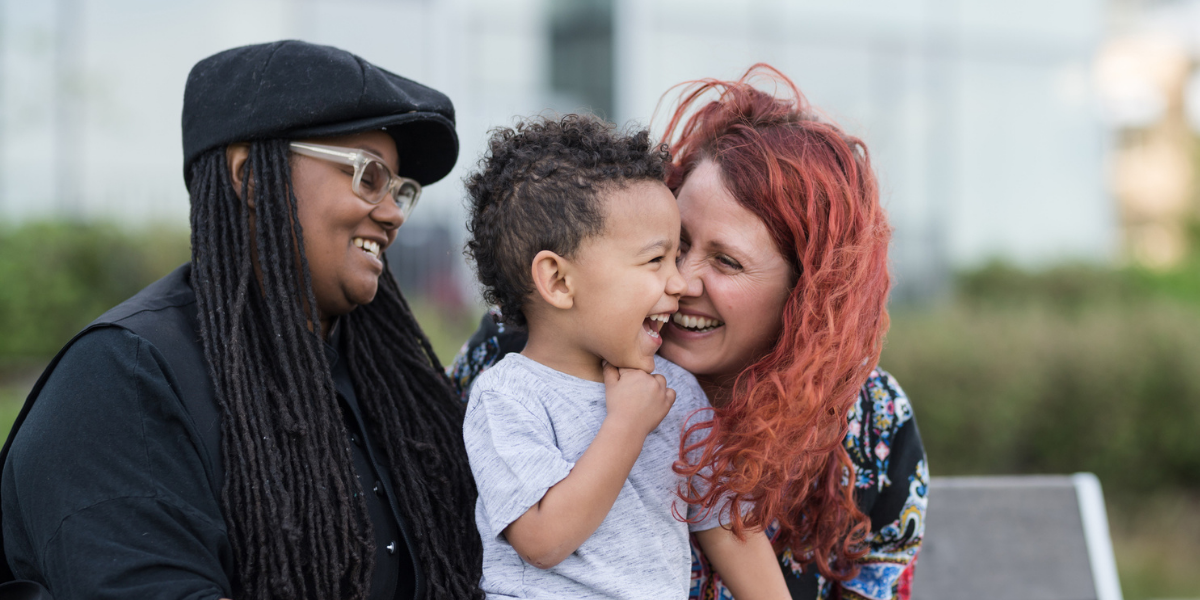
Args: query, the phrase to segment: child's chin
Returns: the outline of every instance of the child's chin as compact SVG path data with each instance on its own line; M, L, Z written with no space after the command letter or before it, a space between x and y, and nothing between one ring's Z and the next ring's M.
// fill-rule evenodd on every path
M628 356L619 361L607 361L612 365L620 368L637 369L652 373L655 368L654 355L648 356Z
M651 373L655 370L655 366L654 355L640 357L636 364L637 365L631 368L636 368Z

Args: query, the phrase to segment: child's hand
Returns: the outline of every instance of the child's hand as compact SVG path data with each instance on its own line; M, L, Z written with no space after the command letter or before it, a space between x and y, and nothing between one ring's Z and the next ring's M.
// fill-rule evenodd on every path
M605 363L604 374L608 414L596 436L565 478L550 487L539 501L504 529L503 535L526 562L540 569L552 568L576 551L583 542L594 533L608 515L640 454L646 436L659 425L675 401L675 392L667 387L665 378L636 369L617 369Z
M650 374L638 369L628 368L617 368L605 362L603 366L606 391L607 420L612 420L630 428L643 437L655 429L668 413L676 398L675 391L667 387L665 377L657 374Z

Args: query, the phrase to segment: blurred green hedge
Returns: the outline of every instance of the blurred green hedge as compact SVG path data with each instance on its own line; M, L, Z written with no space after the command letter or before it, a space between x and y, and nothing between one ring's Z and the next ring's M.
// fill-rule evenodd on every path
M51 357L77 332L98 316L189 259L188 231L155 229L130 232L107 224L56 222L41 222L15 226L0 226L0 332L0 361Z
M895 375L913 401L934 474L1066 473L1087 470L1098 474L1107 489L1121 493L1154 490L1200 490L1200 328L1200 276L1193 272L1156 273L1077 266L1031 274L999 264L960 276L955 300L934 310L895 310L881 365Z

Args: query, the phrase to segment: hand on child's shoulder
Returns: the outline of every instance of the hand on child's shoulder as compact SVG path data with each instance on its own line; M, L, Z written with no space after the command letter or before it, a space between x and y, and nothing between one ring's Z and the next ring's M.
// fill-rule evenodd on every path
M607 413L606 420L611 419L620 424L631 428L642 436L649 435L668 414L676 398L675 390L668 387L664 376L657 374L650 374L638 369L618 368L604 363L604 377Z

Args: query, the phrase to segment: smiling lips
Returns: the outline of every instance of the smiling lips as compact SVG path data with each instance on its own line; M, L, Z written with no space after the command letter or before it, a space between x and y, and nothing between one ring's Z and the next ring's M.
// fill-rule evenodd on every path
M725 324L721 321L701 316L686 315L676 312L651 315L644 320L643 328L651 338L658 339L662 329L669 320L676 326L684 330L702 333L711 331Z
M377 259L379 258L381 249L379 244L375 241L359 237L355 237L353 240L354 245Z
M700 332L707 332L724 325L724 323L718 320L700 316L684 315L676 311L672 316L672 322L677 326L686 330Z
M724 325L722 321L701 316L686 315L676 312L674 313L664 313L648 316L644 322L643 327L652 338L659 338L661 331L669 319L676 326L684 330L702 333L708 332Z

